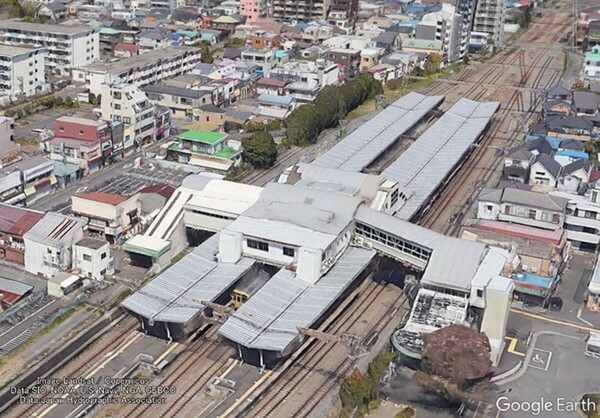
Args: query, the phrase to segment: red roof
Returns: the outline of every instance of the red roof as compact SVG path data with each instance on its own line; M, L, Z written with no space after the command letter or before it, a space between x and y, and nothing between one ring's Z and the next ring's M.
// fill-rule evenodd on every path
M12 235L22 236L32 228L44 215L44 213L0 203L0 232Z
M589 182L592 183L596 182L596 181L600 180L600 171L596 170L595 170L590 173Z
M111 205L115 206L127 200L127 197L107 193L103 192L91 192L87 193L83 193L75 194L72 196L87 200L94 201Z
M475 226L480 229L486 230L499 233L506 235L538 241L556 245L560 244L565 233L564 229L548 230L516 224L499 221L479 220Z
M259 79L257 83L259 85L269 86L278 87L283 87L288 83L284 80L283 80L275 78L268 78L264 77L260 79Z
M124 50L137 54L139 53L139 46L137 45L126 43L124 43L120 42L122 43L117 43L115 46L115 50Z
M12 305L20 299L21 299L22 295L16 294L13 293L0 290L0 300L5 303L11 305Z
M174 192L175 188L169 185L163 184L157 184L155 185L148 186L138 191L141 193L155 193L160 195L168 199Z

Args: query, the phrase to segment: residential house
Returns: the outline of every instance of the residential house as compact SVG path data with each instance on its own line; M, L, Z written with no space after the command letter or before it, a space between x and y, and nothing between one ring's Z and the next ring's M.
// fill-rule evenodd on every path
M574 192L577 192L583 185L588 183L591 173L591 163L586 159L578 159L564 167L562 176L559 183L558 188L561 190L566 190Z
M263 77L258 80L256 84L256 89L258 94L283 95L285 86L288 81L276 78L269 78Z
M437 40L432 41L428 40L408 38L402 41L402 51L415 53L419 54L419 53L428 55L434 53L439 55L445 59L445 53L443 49L443 45L441 41Z
M401 51L398 51L381 58L380 62L386 64L390 64L395 66L401 70L402 74L410 74L418 64L419 58L417 54L410 53Z
M577 111L577 116L594 116L598 114L599 107L598 96L596 93L587 91L573 91L573 104Z
M140 213L140 206L138 203L139 194L135 194L129 197L101 192L75 193L71 199L71 213L85 221L89 232L94 236L98 236L113 244L118 243L121 238L132 232L137 232L135 229L139 221Z
M227 134L216 132L207 132L190 130L182 133L178 136L176 141L173 141L166 146L167 152L166 159L182 164L202 167L207 170L222 173L227 173L241 164L241 155L243 151L240 141L233 140L229 140Z
M329 51L327 55L327 59L340 67L340 76L345 75L349 77L355 77L359 72L360 63L361 59L360 50L350 49L334 48Z
M477 219L496 220L521 224L544 229L557 229L563 227L568 199L547 194L513 188L506 188L502 189L484 189L479 195L478 200Z
M383 32L378 36L373 39L376 47L382 49L386 52L389 52L398 48L401 44L402 39L397 33L393 32Z
M46 212L40 221L35 224L23 237L25 250L24 264L27 271L33 274L48 278L72 268L72 249L74 244L83 238L84 221L73 217L51 212Z
M368 48L375 46L375 45L372 39L351 35L337 35L323 41L323 46L332 49L347 49L360 50Z
M288 96L282 96L263 93L258 98L260 111L260 115L269 118L280 120L284 120L294 108L295 104L295 98Z
M169 30L162 28L153 28L155 29L146 30L137 35L138 45L140 48L140 53L143 53L160 49L181 46L182 44L182 35L174 33Z
M529 141L524 145L524 149L530 152L536 156L542 154L551 156L554 152L554 148L552 146L544 136L538 136L540 137L535 137L536 139Z
M262 30L257 30L250 35L247 39L247 43L254 49L279 49L281 45L281 36L278 34L272 33Z
M397 79L401 78L403 73L400 69L393 65L389 64L381 63L373 66L366 71L373 75L374 78L380 82L385 85L388 81Z
M25 254L24 235L40 221L43 217L45 213L28 209L16 207L5 203L0 203L0 260L6 261L23 265Z
M528 183L530 174L531 166L535 160L535 155L531 152L524 148L518 148L510 151L505 159L503 169L503 179L521 183Z
M110 275L114 274L114 258L110 252L110 246L107 241L87 237L80 240L73 245L73 268L80 270L82 275L93 280L102 281L106 275Z
M578 160L582 159L587 160L589 159L589 155L585 152L581 150L564 149L560 149L554 153L554 158L561 166L565 166L570 164Z
M67 8L64 4L59 1L54 1L54 2L43 4L38 8L37 13L38 17L47 18L51 20L56 23L66 18L68 14Z
M360 67L359 67L361 72L364 72L373 67L377 64L380 56L382 55L383 51L380 49L372 48L368 48L370 49L365 49L361 50L360 55L361 56Z
M559 179L563 172L563 167L558 162L548 155L544 154L539 154L531 167L529 184L533 185L544 186L551 188L556 188Z
M334 27L329 25L319 24L315 24L313 23L304 28L302 34L302 40L307 43L314 44L318 44L322 43L326 40L331 38L334 34Z
M254 49L249 49L247 50L242 50L241 55L241 60L245 61L245 62L254 64L256 65L255 74L261 77L270 77L270 73L271 69L275 66L276 62L276 56L274 50L266 49L262 49L258 50Z
M121 42L115 45L113 53L116 57L123 58L128 58L139 55L139 51L140 49L138 45Z
M546 91L546 100L558 100L565 101L571 103L573 94L572 91L560 86L554 86Z
M224 125L225 121L225 111L221 108L210 103L201 106L193 111L193 120L201 123L208 130L213 130L218 129Z
M246 17L246 21L249 23L254 23L262 17L266 16L267 12L267 2L264 0L240 0L239 11L241 15Z
M567 101L563 100L548 100L542 104L542 114L545 119L552 116L577 116L577 110L575 106L571 103Z
M73 139L69 138L55 137L49 142L50 152L50 159L61 162L65 164L70 164L77 165L80 171L83 176L96 172L101 168L102 156L100 141L93 141Z
M191 120L194 110L204 105L213 103L212 91L206 89L173 87L165 84L156 84L143 87L143 90L146 94L149 100L156 105L160 105L168 107L172 112L173 118L185 118Z

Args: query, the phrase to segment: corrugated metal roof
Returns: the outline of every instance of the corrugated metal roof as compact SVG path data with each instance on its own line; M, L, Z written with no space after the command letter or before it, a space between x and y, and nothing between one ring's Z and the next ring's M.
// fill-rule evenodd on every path
M219 234L216 234L195 249L128 298L122 303L123 307L143 317L157 321L175 323L185 323L194 317L204 308L200 301L205 300L213 301L219 296L254 265L254 261L246 258L235 264L225 263L218 264L216 258L219 242Z
M375 255L375 251L356 248L349 248L330 271L315 284L309 284L295 277L293 271L281 270L274 276L251 298L219 328L219 335L249 348L277 351L282 351L298 336L297 327L310 327L366 267Z
M39 221L43 218L44 213L23 208L17 207L2 203L0 203L0 232L6 233L8 234L22 236L34 226Z
M52 212L47 212L39 222L24 235L24 238L36 242L50 246L59 247L72 246L76 233L85 226L86 222L80 219Z
M417 93L411 92L389 106L353 132L329 151L315 160L313 164L320 166L358 172L362 170L372 162L395 141L412 127L430 111L443 101L444 96L425 96Z
M399 218L409 220L427 200L473 143L482 133L499 106L499 102L478 102L463 98L453 106L406 151L380 175L389 179L400 182L410 189L414 191L413 195L397 214Z
M6 292L18 295L23 295L30 291L33 287L33 286L17 281L1 277L0 278L0 293Z
M448 237L398 218L367 207L363 205L358 210L355 218L357 222L361 222L401 238L409 242L416 243L432 250L432 252L420 282L428 284L466 291L470 288L471 281L477 271L486 252L486 245L481 243Z

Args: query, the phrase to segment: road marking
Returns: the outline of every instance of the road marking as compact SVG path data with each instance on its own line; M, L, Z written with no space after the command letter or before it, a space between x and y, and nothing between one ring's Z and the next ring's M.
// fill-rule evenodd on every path
M550 351L537 348L533 348L532 356L528 365L530 367L546 371L548 370L552 356L552 352ZM539 365L531 364L532 362ZM541 365L545 367L537 366Z
M171 345L164 353L155 360L153 364L156 365L157 365L171 352L177 347L178 347L179 343L175 342L171 344Z
M520 356L524 357L525 355L526 354L515 350L515 349L517 345L518 341L516 338L506 336L505 339L506 339L510 341L508 349L507 347L507 352Z
M270 370L266 373L258 380L239 398L222 414L217 418L223 418L230 414L234 410L243 402L244 402L247 397L261 384L274 372Z
M140 333L136 333L134 337L124 345L117 351L111 355L106 359L98 366L94 370L84 377L86 379L90 379L109 362L124 351L127 347L137 340L137 339L143 335ZM53 404L36 416L39 418L43 417L60 404ZM70 395L69 393L62 395L60 399L64 399ZM73 387L74 391L82 385L78 384Z
M529 317L536 319L542 320L551 323L570 327L586 331L595 332L600 332L600 330L595 328L582 326L581 325L565 321L554 319L548 317L527 312L523 311L513 308L511 308L511 312Z

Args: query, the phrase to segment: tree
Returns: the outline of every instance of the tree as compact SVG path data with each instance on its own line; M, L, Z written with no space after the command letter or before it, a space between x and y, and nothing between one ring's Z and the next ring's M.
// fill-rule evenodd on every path
M200 47L201 53L201 62L204 63L212 64L214 62L214 58L209 48L205 43L201 43Z
M321 124L322 128L329 128L337 124L339 120L345 116L345 111L344 100L337 86L328 85L323 88L317 96L315 102L316 110L320 117Z
M291 113L285 121L286 135L290 144L293 145L304 146L315 143L320 131L319 115L317 113L314 105L309 105L305 104L298 107Z
M492 369L492 364L490 354L490 345L487 336L463 325L454 324L424 335L424 349L422 353L422 363L428 373L447 379L461 389L465 389L477 381L489 375Z
M442 61L442 57L439 55L435 53L430 53L427 58L425 62L424 69L426 75L430 75L434 74L440 70Z
M71 108L73 105L73 101L72 97L68 96L64 98L63 103L67 108Z
M243 155L244 161L251 164L254 168L266 168L270 167L275 163L277 156L277 148L272 136L269 132L263 131L253 133L249 138L242 139L242 144L244 148Z

